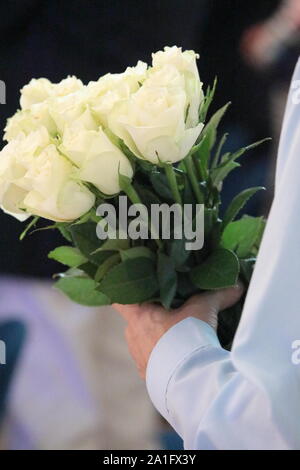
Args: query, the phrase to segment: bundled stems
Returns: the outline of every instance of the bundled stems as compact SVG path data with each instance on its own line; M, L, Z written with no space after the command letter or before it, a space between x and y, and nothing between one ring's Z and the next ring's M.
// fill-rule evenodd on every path
M125 186L127 187L122 189L124 190L130 201L134 204L142 204L143 206L143 203L135 189L132 184L129 184ZM149 221L149 229L152 237L155 241L157 245L160 250L164 247L152 223L149 219L148 214L143 214L143 217Z
M196 171L193 160L191 154L188 154L184 160L183 160L187 173L189 179L194 193L197 201L201 205L204 201L203 195L199 186L198 180L196 175Z
M201 166L201 164L199 158L198 159L194 153L192 156L193 163L197 173L201 181L205 179L203 173Z
M165 172L168 182L170 188L174 199L176 203L178 203L181 207L182 203L180 192L177 184L176 175L172 164L165 164L164 166Z

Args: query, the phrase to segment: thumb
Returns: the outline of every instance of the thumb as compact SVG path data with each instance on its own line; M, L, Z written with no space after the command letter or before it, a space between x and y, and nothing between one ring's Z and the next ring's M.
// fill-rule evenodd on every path
M232 287L219 290L208 294L211 298L210 300L214 306L217 311L221 311L226 309L234 305L241 297L244 291L244 286L239 282L238 284Z
M211 311L216 313L229 307L235 304L240 298L244 291L244 286L240 283L236 284L238 285L232 287L203 293L192 296L182 307L178 309L179 313L184 316L188 315L195 316L201 316L204 312L207 316Z

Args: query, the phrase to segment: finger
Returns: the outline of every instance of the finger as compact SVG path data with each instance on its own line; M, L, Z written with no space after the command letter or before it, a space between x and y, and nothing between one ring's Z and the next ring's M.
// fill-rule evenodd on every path
M195 295L188 300L179 310L179 314L192 316L200 313L207 312L212 310L219 311L229 307L233 305L238 301L242 294L244 290L243 284L239 283L236 286L211 292L207 292L200 294Z
M130 321L134 320L144 314L148 313L160 315L164 310L162 307L152 303L145 302L140 304L121 304L115 303L111 305L121 314L121 315L125 320Z
M244 287L240 281L237 285L229 288L223 289L220 290L211 294L213 296L213 300L218 311L221 311L232 306L238 302L238 301L241 297L244 291Z

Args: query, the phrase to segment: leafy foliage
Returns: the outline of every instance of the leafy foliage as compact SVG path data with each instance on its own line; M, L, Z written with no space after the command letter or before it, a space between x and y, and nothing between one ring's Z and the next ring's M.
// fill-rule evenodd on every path
M162 303L165 308L169 309L171 305L176 293L177 281L177 276L173 259L167 256L163 253L159 253L158 256L157 271L157 275L159 284L160 292L160 298Z
M190 279L198 288L205 290L218 289L232 286L236 284L239 272L239 262L237 257L234 252L223 248L220 248L215 251L199 265L190 271Z
M257 253L265 223L264 219L261 217L256 217L244 216L239 220L228 224L222 235L221 244L226 249L234 250L239 258L244 259L253 256Z
M82 277L68 277L59 279L54 286L59 289L63 292L72 300L77 303L88 306L101 306L110 304L110 299L100 292L96 290L96 282L91 279L86 278Z
M264 218L245 216L236 220L249 198L264 188L258 187L246 189L234 197L221 220L219 210L222 199L222 183L231 172L240 167L239 158L265 140L260 141L232 152L222 153L227 135L218 136L219 124L227 109L228 103L206 119L216 90L216 80L213 87L208 89L199 111L199 121L205 124L199 138L187 156L177 165L148 162L138 158L128 149L122 140L113 135L108 136L127 155L134 169L134 175L131 179L119 173L119 181L122 192L127 198L128 204L143 203L150 211L152 204L165 204L169 206L176 202L187 204L204 203L204 246L200 250L192 251L187 250L185 236L177 239L171 230L171 239L165 240L150 226L151 238L134 240L121 238L101 240L97 237L96 228L100 218L96 214L96 206L74 223L59 222L47 228L57 228L69 244L57 248L50 253L49 257L71 268L56 281L56 286L74 301L86 305L106 305L114 302L126 304L155 300L168 309L179 306L189 297L197 292L233 286L240 277L246 285L250 281L265 223ZM221 313L218 335L223 346L230 347L241 313L241 304L228 312ZM94 188L97 204L105 199L117 208L118 201L116 195L107 198ZM22 237L39 221L35 217L23 233Z
M77 267L81 265L87 261L86 259L79 250L70 246L61 246L51 251L48 255L49 258L57 261L70 267Z
M158 285L155 270L155 265L153 261L145 257L141 257L139 258L127 259L110 270L99 285L99 290L112 300L110 301L126 304L143 302L154 296L158 290Z

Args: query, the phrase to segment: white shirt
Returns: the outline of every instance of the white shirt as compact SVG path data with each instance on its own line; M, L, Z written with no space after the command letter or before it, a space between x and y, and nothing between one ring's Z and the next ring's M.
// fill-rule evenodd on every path
M209 325L195 318L187 318L170 329L159 341L152 352L147 369L147 387L154 405L184 439L185 449L300 449L300 91L300 58L295 71L288 99L280 142L277 166L275 196L239 326L231 353L222 349L214 331Z

